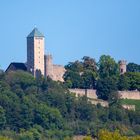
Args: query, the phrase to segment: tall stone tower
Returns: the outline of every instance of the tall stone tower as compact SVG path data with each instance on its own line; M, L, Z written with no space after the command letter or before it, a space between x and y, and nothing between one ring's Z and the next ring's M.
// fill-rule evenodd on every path
M36 28L34 28L31 33L27 36L27 70L33 74L35 78L38 74L42 73L40 74L44 75L44 35Z
M45 68L45 77L49 76L49 77L53 79L53 60L52 55L48 54L49 55L45 55L44 58L45 66L44 64Z
M122 74L126 73L126 71L127 61L123 60L120 60L119 63L120 74Z

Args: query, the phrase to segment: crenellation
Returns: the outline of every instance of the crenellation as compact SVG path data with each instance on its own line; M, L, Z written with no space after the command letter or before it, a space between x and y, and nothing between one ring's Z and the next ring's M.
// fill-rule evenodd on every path
M126 69L127 65L127 61L125 60L120 60L119 62L119 66L120 74L122 74L126 73L127 69L126 71L127 67Z
M34 28L32 32L27 36L27 68L28 72L31 72L34 76L35 77L39 76L40 74L43 75L45 76L43 77L48 77L48 76L53 80L58 81L62 81L63 83L63 76L65 72L66 71L64 67L60 65L54 65L53 63L53 59L52 55L48 54L47 56L45 53L45 39L43 34L36 28Z

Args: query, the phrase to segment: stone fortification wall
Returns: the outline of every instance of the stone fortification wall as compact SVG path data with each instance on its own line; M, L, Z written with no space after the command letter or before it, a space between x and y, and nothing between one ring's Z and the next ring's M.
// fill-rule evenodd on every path
M58 81L64 82L62 81L64 81L63 76L66 71L64 67L60 65L53 65L53 80Z
M82 96L86 95L87 92L87 95L87 97L93 99L97 99L98 98L96 94L96 90L91 89L87 89L87 91L86 93L86 90L84 89L69 89L69 91L75 93L76 95L76 97L81 96ZM119 93L119 98L124 99L131 99L140 100L140 92L138 91L119 91L118 95Z
M140 100L140 92L138 91L119 91L119 98L124 99L131 99Z
M90 89L84 90L86 89L69 89L70 92L75 93L76 97L81 96L87 95L87 97L88 97L90 102L95 105L100 104L102 105L100 106L107 107L108 107L108 102L101 100L97 99L96 90Z
M44 58L45 69L44 67L45 71L45 73L44 73L46 78L48 76L53 79L53 62L52 55L48 54L50 55L45 55Z
M74 136L72 140L82 140L87 136L80 135L76 135L78 136ZM98 139L93 139L93 138L90 140L96 140Z
M89 100L92 104L96 105L99 104L104 107L108 107L109 105L110 104L106 101L97 99L98 100Z
M45 70L45 77L49 76L52 80L57 81L65 82L64 81L63 76L66 71L64 67L65 66L59 65L54 65L53 62L53 58L51 54L46 55L44 56L45 64L44 66Z
M135 107L136 109L135 105L129 105L123 104L122 106L124 109L131 110L135 111Z
M87 97L93 99L97 99L96 90L88 89L87 90L83 89L69 89L69 91L76 94L76 97L81 96L87 95Z
M81 96L87 95L87 98L88 96L90 102L95 105L100 104L102 105L100 106L107 107L108 107L108 103L109 102L98 99L97 95L96 94L96 90L88 89L87 88L87 92L85 89L69 89L70 92L75 93L76 97ZM119 91L119 98L124 99L131 99L140 100L140 92L138 91ZM132 110L136 111L135 110L135 105L127 105L125 104L121 106L125 109Z

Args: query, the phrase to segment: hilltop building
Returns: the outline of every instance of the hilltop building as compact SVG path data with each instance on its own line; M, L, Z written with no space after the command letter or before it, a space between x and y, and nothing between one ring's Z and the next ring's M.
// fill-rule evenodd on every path
M13 70L11 71L18 70L22 70L30 72L34 77L36 77L41 74L42 75L45 77L49 77L48 76L53 80L58 81L64 81L63 76L65 72L66 71L64 67L60 65L57 65L53 64L53 58L51 54L46 55L45 52L45 36L36 28L34 28L31 33L27 36L27 62L26 64L22 63L15 63L15 62L10 64L6 71L7 72ZM124 74L126 71L126 62L125 60L121 60L120 62L119 60L120 74Z
M64 67L61 65L59 65L53 64L53 58L51 54L46 55L44 56L45 66L45 74L44 74L46 78L48 76L55 81L59 81L63 82L64 81L63 76L66 71Z
M10 64L7 69L6 72L10 71L21 70L27 71L31 73L34 77L36 77L41 74L42 75L45 77L49 77L48 76L53 80L58 81L62 81L63 83L63 76L66 70L65 69L62 65L54 65L53 63L53 59L52 55L48 54L47 56L45 53L45 36L36 28L34 28L31 33L27 36L27 62L26 64L22 63L17 63L15 62Z
M63 66L59 65L54 65L53 63L53 59L52 55L48 54L47 56L45 53L45 38L43 34L36 28L34 28L32 32L27 36L27 68L28 72L30 72L36 77L40 74L44 76L45 77L49 76L52 79L56 81L63 81L63 76L65 72L65 68Z
M14 62L10 64L6 70L6 72L20 70L27 71L27 68L25 64L23 63L19 63L15 62L17 63Z
M126 73L127 69L127 61L123 60L120 60L119 63L120 74L122 74Z
M39 71L43 76L44 74L44 48L45 50L44 46L44 42L45 38L43 34L36 28L34 28L32 32L27 36L27 70L32 73L35 77L39 74Z

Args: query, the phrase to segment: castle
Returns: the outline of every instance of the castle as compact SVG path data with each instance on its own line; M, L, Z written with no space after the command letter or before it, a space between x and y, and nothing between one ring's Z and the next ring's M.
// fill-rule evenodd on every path
M5 72L19 70L27 71L33 75L35 77L39 77L37 76L44 75L42 76L47 77L49 76L52 80L64 82L63 76L66 71L64 67L60 65L54 65L53 62L53 58L51 54L46 55L45 52L45 36L36 28L34 28L31 33L27 36L27 61L26 63L22 63L12 62L8 67ZM98 98L96 94L96 90L90 89L70 89L68 90L72 93L75 93L76 96L82 96L86 95L89 98L93 105L94 103L95 105L99 103L103 106L108 106L108 102L106 102L102 100L98 100ZM123 99L133 99L140 100L140 92L138 91L119 91L119 97ZM121 60L120 62L119 60L119 66L120 74L124 74L126 71L126 67L127 63L125 60ZM128 109L132 109L135 110L135 106L133 105L124 105L124 108Z
M45 36L36 28L34 28L31 33L27 36L27 62L26 64L22 63L16 63L14 62L10 64L6 71L17 70L22 70L30 72L34 77L38 77L39 75L43 75L45 77L49 76L52 80L59 81L63 82L63 76L65 72L66 71L64 67L60 65L54 65L53 62L53 58L51 54L46 55L45 52Z
M47 77L49 76L52 80L59 81L63 82L63 76L66 71L64 67L61 65L54 65L53 62L53 58L51 54L45 54L45 36L36 28L34 28L31 33L27 36L27 62L25 63L20 63L14 62L10 64L6 71L17 70L22 70L30 72L34 77L38 77L40 75L44 75L42 76ZM126 71L126 61L124 60L120 60L122 61L119 61L120 74L124 74Z

